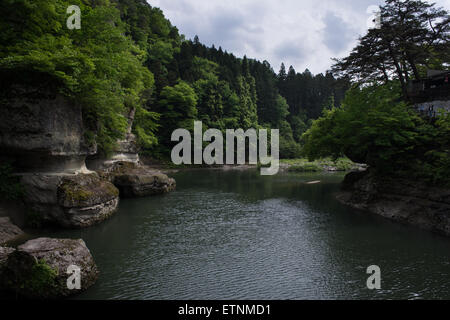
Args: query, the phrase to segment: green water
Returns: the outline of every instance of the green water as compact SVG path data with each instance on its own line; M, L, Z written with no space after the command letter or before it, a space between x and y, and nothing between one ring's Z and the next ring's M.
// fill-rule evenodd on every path
M103 224L84 230L61 231L47 234L54 237L84 238L101 271L99 281L87 291L76 298L81 299L331 299L450 299L450 240L418 229L393 223L380 217L352 210L338 203L334 196L344 175L281 174L274 177L261 177L258 171L239 171L202 170L181 172L174 175L177 181L177 191L167 195L143 199L122 200L117 214ZM366 268L371 265L381 266L382 290L368 291ZM305 182L320 180L320 184L309 185Z

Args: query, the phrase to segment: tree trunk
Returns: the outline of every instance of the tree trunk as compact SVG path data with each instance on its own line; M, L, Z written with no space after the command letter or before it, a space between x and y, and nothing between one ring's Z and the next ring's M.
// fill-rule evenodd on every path
M407 87L403 73L399 62L396 56L392 47L391 43L389 41L388 46L389 52L394 64L398 76L400 81L403 95L405 99L405 100L409 100L408 92L407 91Z

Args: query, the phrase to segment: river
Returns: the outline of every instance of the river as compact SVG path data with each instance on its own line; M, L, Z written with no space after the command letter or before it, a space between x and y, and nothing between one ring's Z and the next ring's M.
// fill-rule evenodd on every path
M450 299L450 239L411 227L394 223L377 216L345 207L336 201L334 197L343 178L343 174L282 174L272 177L259 176L259 171L188 170L176 173L177 190L167 195L142 199L122 200L118 212L108 221L89 229L49 232L45 235L54 237L83 238L90 249L101 271L98 282L76 299L263 299ZM367 267L377 265L381 268L382 290L371 291L367 287ZM318 179L321 183L307 184Z

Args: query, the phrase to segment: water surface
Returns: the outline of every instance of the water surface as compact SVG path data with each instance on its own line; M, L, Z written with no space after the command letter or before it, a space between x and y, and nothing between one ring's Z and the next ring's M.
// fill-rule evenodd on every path
M201 170L180 172L174 175L177 181L177 191L167 195L142 199L122 200L117 214L103 224L84 230L59 231L48 235L55 237L84 238L101 271L99 281L86 292L76 298L82 299L368 299L450 299L450 283L448 279L450 272L450 239L414 228L397 224L377 216L350 209L338 203L334 197L343 178L342 174L283 174L273 177L262 177L257 170L243 171ZM369 291L366 286L366 268L371 265L379 265L382 271L382 291ZM306 184L319 179L321 184Z

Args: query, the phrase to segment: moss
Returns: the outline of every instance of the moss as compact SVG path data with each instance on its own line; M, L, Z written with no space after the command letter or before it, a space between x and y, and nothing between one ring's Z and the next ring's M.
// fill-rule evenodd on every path
M61 187L62 190L64 194L64 198L68 201L72 203L77 203L89 200L94 195L93 193L82 188L81 186L74 183L66 182Z
M338 171L348 171L353 169L355 165L352 161L346 158L341 158L336 161L336 167Z
M32 265L31 270L27 270L27 272L21 271L18 273L14 280L10 279L9 282L10 287L20 295L31 298L39 298L44 299L57 296L58 286L57 278L58 276L58 270L53 269L43 258Z
M281 164L286 164L290 166L288 171L293 172L318 172L323 171L328 169L326 168L336 168L337 171L349 171L353 169L355 165L352 161L347 158L341 158L334 160L330 158L325 158L317 160L311 162L306 159L295 159L281 160Z
M292 166L287 170L290 172L319 172L323 171L323 167L315 163L305 163L301 165L296 165Z
M119 190L112 184L108 183L105 188L106 188L107 193L115 197L118 197L119 195Z

